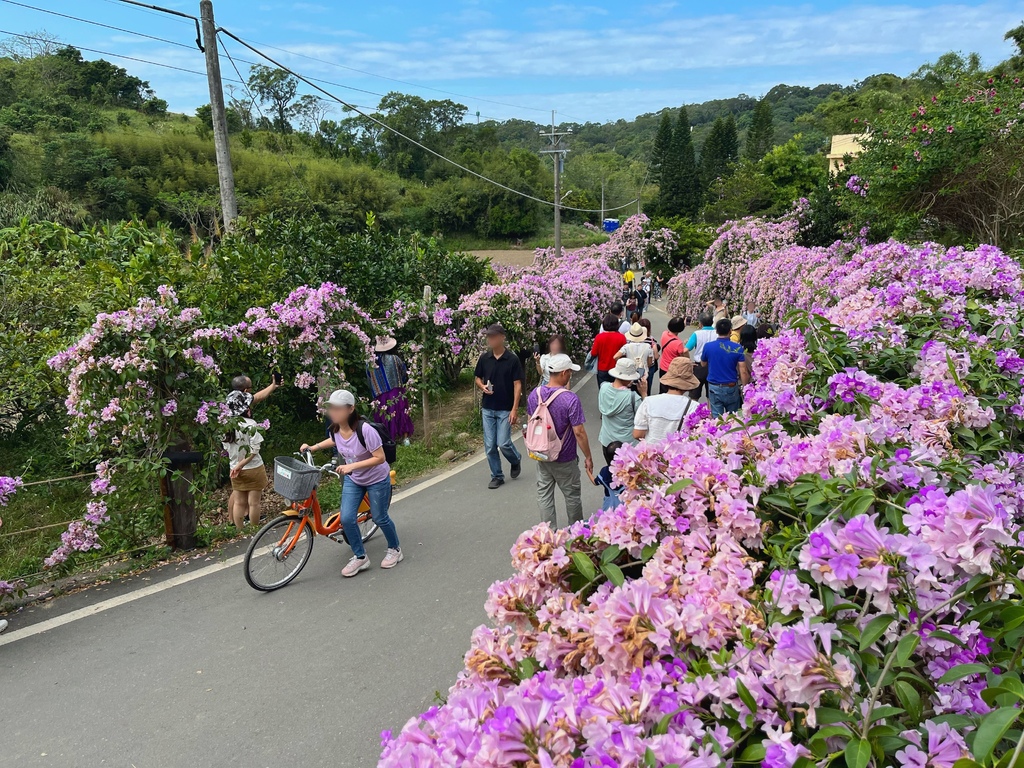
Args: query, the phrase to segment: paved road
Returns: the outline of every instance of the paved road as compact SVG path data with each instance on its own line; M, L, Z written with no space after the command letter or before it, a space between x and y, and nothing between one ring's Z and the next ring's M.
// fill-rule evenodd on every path
M292 585L271 594L256 593L245 584L240 565L231 562L245 547L237 544L212 555L50 602L17 615L0 642L0 766L164 768L191 767L374 766L378 755L381 729L400 729L407 719L429 707L455 680L473 628L485 620L483 605L489 584L510 574L509 549L519 533L537 522L533 468L527 459L521 479L489 492L486 463L472 462L455 473L399 495L392 509L407 559L391 573L376 568L345 582L339 573L349 548L319 538L307 568ZM591 379L581 389L596 463L600 463L595 381ZM369 554L378 564L386 545L379 534L368 545ZM583 492L588 509L600 507L600 494L592 486ZM659 334L667 318L657 310L651 316ZM47 631L25 636L34 625Z

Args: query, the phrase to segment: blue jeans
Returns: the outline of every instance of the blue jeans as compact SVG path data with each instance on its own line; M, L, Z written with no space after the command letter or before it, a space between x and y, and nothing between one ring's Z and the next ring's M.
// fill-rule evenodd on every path
M389 549L400 549L396 528L388 513L392 495L392 489L390 477L369 486L361 486L346 475L343 483L341 501L341 520L345 534L355 556L361 558L366 555L357 521L358 514L364 495L368 495L372 519L383 532Z
M717 417L726 413L738 412L742 405L742 394L739 386L728 387L713 383L708 382L708 397L712 416Z
M521 456L513 444L509 419L511 412L486 409L482 409L484 445L492 478L504 479L503 469L499 452L514 466L521 463Z

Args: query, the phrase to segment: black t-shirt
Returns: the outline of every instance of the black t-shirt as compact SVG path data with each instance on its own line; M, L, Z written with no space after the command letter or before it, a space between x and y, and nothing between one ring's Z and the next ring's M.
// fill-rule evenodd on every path
M510 350L506 349L500 358L496 358L493 353L489 350L479 357L475 370L475 376L486 384L489 380L493 387L493 395L482 395L482 408L500 411L511 411L514 403L514 382L519 381L525 383L525 374L519 358Z

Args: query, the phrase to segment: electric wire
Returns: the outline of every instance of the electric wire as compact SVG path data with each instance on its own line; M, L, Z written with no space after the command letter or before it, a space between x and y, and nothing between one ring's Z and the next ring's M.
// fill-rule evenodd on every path
M83 23L160 42L192 50L194 46L169 39L155 36L120 27L51 10L30 5L12 0L0 0L3 3Z
M225 28L221 27L217 31L226 35L235 41L280 69L290 74L349 110L353 111L411 144L447 163L487 183L511 193L553 208L583 213L602 213L602 209L585 209L562 205L557 201L552 201L521 191L497 181L469 168L412 138L404 134L383 121L367 113L316 84L309 79L278 61ZM628 207L638 202L639 197L622 205L604 208L603 212L614 211Z
M118 58L196 75L207 77L207 73L205 72L140 58L67 43L61 43L79 50L106 56L112 56ZM52 43L55 41L36 36L0 29L0 34L47 43Z
M547 113L551 110L535 107L531 107L480 97L457 93L380 74L323 59L254 40L254 44L294 56L321 63L372 77L377 78L423 90L427 90L446 95L475 102L486 103L527 111L533 111ZM490 117L487 119L499 119Z

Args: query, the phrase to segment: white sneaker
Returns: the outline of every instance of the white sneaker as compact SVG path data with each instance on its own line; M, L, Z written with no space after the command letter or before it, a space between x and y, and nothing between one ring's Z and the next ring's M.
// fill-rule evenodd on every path
M0 619L0 633L4 632L8 627L10 623L6 620Z
M372 566L368 557L364 556L363 558L352 557L346 566L342 569L342 575L347 578L353 577L359 573L368 569Z
M381 569L389 569L394 567L404 559L404 555L400 549L391 549L389 548L381 563Z

